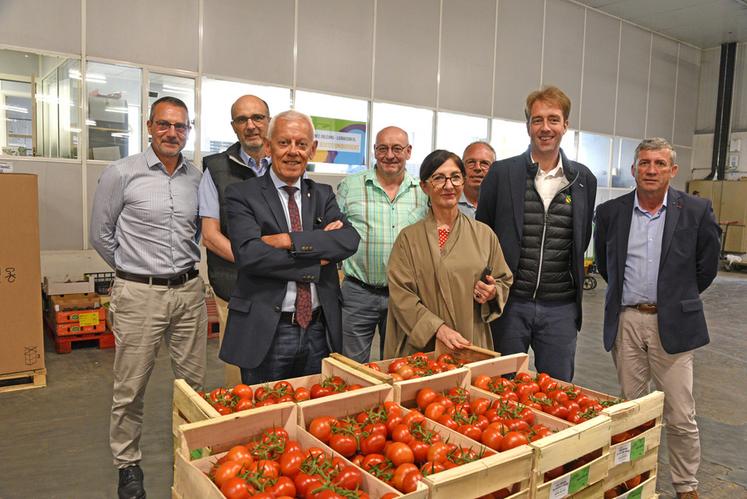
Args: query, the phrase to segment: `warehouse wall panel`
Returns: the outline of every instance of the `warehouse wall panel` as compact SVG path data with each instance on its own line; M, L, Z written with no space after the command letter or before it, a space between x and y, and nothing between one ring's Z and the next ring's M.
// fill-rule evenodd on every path
M443 15L439 97L439 108L454 111L485 115L491 115L491 104L496 21L496 0L474 0L467 2L456 0L443 0Z
M107 0L86 0L86 22L87 54L91 56L193 71L198 70L198 0L161 0L157 2L146 0L131 0L124 2L115 2Z
M716 107L720 58L720 48L715 48L701 51L701 65L699 83L699 91L696 124L696 133L713 133L715 125Z
M646 132L647 136L663 137L672 142L673 130L674 108L675 93L673 88L677 73L678 43L669 39L654 34L651 55L651 70L650 77Z
M436 107L436 94L439 34L439 2L428 0L411 0L404 2L393 0L379 0L377 10L375 57L375 69L374 98L378 99L430 107Z
M499 0L497 51L496 55L494 116L524 121L524 104L527 94L541 85L542 34L544 13L544 0Z
M47 0L1 0L0 5L0 43L22 47L75 54L81 54L81 5L80 0L58 0L51 2Z
M13 170L18 173L30 173L38 176L39 211L40 245L42 250L83 250L83 225L82 202L82 168L80 164L45 161L15 161Z
M675 144L691 146L696 123L700 61L700 50L680 44L678 62L674 128L673 140Z
M747 131L747 43L738 44L737 49L735 67L735 76L733 100L732 111L732 130L739 131Z
M298 87L369 98L371 93L371 76L373 44L373 25L374 5L370 2L351 2L347 0L309 0L299 2L298 25L297 83Z
M547 1L546 6L546 16L544 40L543 73L542 72L543 85L555 85L565 92L571 100L572 106L569 120L572 127L577 127L579 114L578 109L581 93L581 78L582 70L585 9L575 4L559 1Z
M645 127L651 45L651 33L623 22L621 36L621 49L618 76L618 92L615 134L630 137L642 137Z
M617 79L619 44L619 33L621 29L621 21L606 15L591 10L587 10L584 53L583 88L579 112L580 116L578 126L582 129L594 132L612 134L614 130L615 103Z

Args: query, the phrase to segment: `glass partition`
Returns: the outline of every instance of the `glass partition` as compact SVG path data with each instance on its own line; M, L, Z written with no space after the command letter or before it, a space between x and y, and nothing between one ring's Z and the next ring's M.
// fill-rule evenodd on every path
M438 112L436 148L449 150L461 157L467 145L478 140L488 140L488 119L466 115L444 112Z
M179 98L188 106L190 123L194 124L195 115L196 111L195 106L195 79L155 73L150 73L148 84L148 105L144 112L146 115L146 120L152 105L157 99L167 96ZM195 142L195 135L194 130L191 130L186 143L185 147L182 152L185 157L191 160L194 160ZM147 141L150 143L150 136Z

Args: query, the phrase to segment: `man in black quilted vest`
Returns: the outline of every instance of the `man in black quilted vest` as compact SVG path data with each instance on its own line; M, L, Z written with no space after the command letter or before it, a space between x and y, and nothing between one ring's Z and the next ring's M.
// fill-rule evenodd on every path
M234 266L234 257L228 236L228 224L225 212L225 190L230 185L256 176L260 177L266 173L269 165L269 158L265 156L264 140L270 119L269 107L265 101L253 95L244 95L235 101L231 108L231 125L239 140L223 152L207 156L203 160L204 174L199 189L199 213L201 217L203 242L207 250L208 277L216 297L216 304L219 310L221 343L227 315L227 303L236 281L236 270ZM240 370L236 367L227 365L225 371L226 384L233 385L240 382Z
M527 97L525 110L530 146L524 154L493 163L481 187L476 219L492 227L499 239L507 262L515 278L503 315L491 324L495 349L505 355L533 350L536 369L559 379L571 381L573 377L577 333L581 327L582 316L581 309L584 269L584 253L590 241L596 191L596 178L586 166L568 159L560 148L561 140L567 129L571 105L570 100L559 88L550 86L533 92Z

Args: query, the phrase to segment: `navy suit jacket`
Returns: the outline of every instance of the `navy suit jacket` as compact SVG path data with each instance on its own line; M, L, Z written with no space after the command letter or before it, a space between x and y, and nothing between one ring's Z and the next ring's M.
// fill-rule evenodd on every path
M717 274L720 248L720 228L715 220L710 200L694 197L669 187L657 285L657 308L659 334L663 348L670 354L685 352L707 344L709 339L700 293L709 286ZM605 302L604 329L604 346L607 351L611 350L617 334L622 297L624 277L635 191L606 202L597 208L594 240L596 261L600 274L608 283Z
M341 296L336 263L354 254L358 248L359 235L341 212L330 186L307 179L301 179L301 206L303 232L289 232L280 197L268 171L263 177L249 179L229 186L226 191L226 207L231 244L238 271L238 277L228 305L229 313L219 357L224 361L249 369L256 368L263 360L273 342L281 311L281 307L288 281L315 283L326 324L328 341L332 351L342 351L341 316ZM261 236L288 232L294 247L293 251L274 248L262 241ZM343 221L343 227L337 230L323 231L324 226L336 220ZM330 264L320 265L322 259L328 260Z
M490 226L498 236L507 264L515 276L518 268L524 224L524 214L527 174L532 163L529 148L524 154L499 161L493 164L481 185L476 219ZM582 316L582 299L584 272L584 254L591 238L591 227L595 201L597 183L595 177L587 167L582 164L567 159L561 149L560 153L565 175L572 182L570 189L572 204L573 228L573 244L571 260L572 274L576 283L577 329L581 330Z

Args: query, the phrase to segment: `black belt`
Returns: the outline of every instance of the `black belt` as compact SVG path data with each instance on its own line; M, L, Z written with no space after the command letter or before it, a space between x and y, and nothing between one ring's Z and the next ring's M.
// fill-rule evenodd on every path
M642 313L649 314L657 314L657 305L649 303L642 303L640 304L628 306L628 308L632 308L637 310Z
M280 317L280 322L281 322L293 325L299 325L296 319L296 312L281 312ZM322 308L321 306L312 311L311 317L310 324L316 321L321 314Z
M376 286L365 283L358 279L354 277L346 275L345 279L350 281L371 292L382 295L389 295L388 286Z
M153 285L172 287L182 285L198 276L200 272L194 268L171 277L155 277L129 273L121 270L116 270L116 276L122 279L134 282Z

